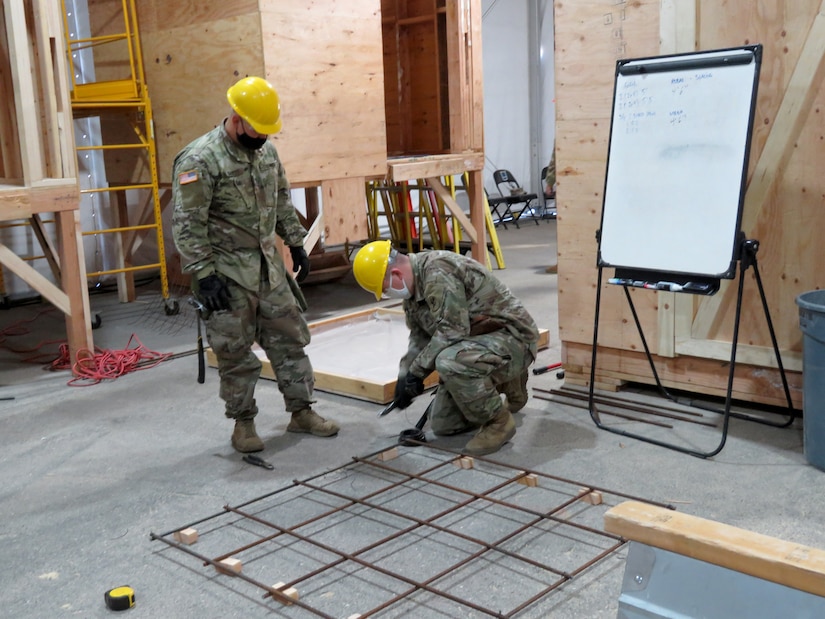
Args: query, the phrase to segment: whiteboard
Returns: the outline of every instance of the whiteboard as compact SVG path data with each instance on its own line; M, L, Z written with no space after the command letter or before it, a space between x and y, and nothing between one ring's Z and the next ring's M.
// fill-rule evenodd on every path
M617 62L604 198L599 239L599 265L666 272L732 278L734 274L761 54L761 45Z

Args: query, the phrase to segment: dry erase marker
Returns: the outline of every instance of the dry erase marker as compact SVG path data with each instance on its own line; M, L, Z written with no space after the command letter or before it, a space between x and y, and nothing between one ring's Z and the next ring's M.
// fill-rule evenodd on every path
M679 284L671 282L659 282L655 287L660 290L664 290L674 292L678 292L683 290L683 286Z
M609 278L608 283L612 284L625 285L632 285L632 280L613 277L615 278Z
M711 289L711 285L706 283L700 283L688 282L683 286L683 290L686 291L707 292Z

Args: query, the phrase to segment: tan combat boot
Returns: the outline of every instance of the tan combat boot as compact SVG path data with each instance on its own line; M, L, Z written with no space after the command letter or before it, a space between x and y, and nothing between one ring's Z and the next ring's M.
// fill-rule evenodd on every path
M307 408L297 412L292 413L291 420L287 427L287 431L299 433L310 433L316 436L327 437L332 436L338 433L340 428L335 422L327 420L320 416L311 409Z
M527 389L528 373L528 369L525 367L519 376L499 386L498 391L506 396L507 405L511 413L516 413L525 407L528 401L529 395Z
M264 450L264 443L257 434L254 423L252 419L246 420L236 420L232 436L231 443L235 450L244 453L258 452Z
M479 431L465 446L463 450L464 454L481 456L493 453L497 451L516 434L516 426L511 414L507 407L502 407L493 419L482 427Z

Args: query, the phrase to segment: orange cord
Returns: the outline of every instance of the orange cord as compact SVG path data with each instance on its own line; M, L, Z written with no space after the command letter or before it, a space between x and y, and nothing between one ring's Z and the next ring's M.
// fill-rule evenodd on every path
M87 349L78 349L76 361L72 365L68 345L65 340L52 340L44 341L32 348L26 349L11 347L8 342L9 337L25 335L31 332L22 325L35 321L50 308L27 319L22 319L11 325L0 330L0 346L16 353L31 353L22 360L26 362L46 364L51 370L71 370L75 376L66 383L70 386L86 386L97 384L106 379L115 379L123 375L134 371L151 368L173 356L173 353L161 353L147 349L133 333L125 350L106 350L95 347L94 353ZM44 345L59 343L59 352L56 358L54 353L38 352ZM136 345L131 349L133 339Z
M74 377L66 383L70 386L87 386L97 384L104 380L112 380L131 372L155 367L172 356L172 353L160 353L146 348L140 341L135 334L132 334L125 350L106 350L95 347L94 353L85 348L77 350L77 359L73 365L70 361L68 345L64 343L60 347L60 357L51 363L51 368L58 370L71 368ZM134 339L136 347L130 348Z

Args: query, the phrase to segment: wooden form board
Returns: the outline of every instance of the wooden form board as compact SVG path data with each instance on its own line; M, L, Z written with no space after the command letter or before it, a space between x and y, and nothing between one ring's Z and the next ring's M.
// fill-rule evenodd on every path
M309 323L312 340L306 351L312 363L315 375L315 389L383 404L392 401L394 393L399 361L407 349L409 331L406 326L403 310L396 308L371 308L333 318ZM275 379L275 375L265 353L256 345L254 351L263 364L262 377ZM549 332L545 329L540 329L539 349L547 348L549 344ZM432 373L424 383L429 388L437 383L437 374ZM217 360L210 348L207 352L209 365L216 368Z
M592 312L580 312L581 307L595 307L597 231L602 207L613 78L616 60L761 43L764 47L743 216L743 232L761 243L757 261L795 404L801 408L801 335L795 298L802 292L822 287L818 266L825 258L825 216L821 208L825 179L816 163L825 158L825 100L825 1L805 0L791 4L778 0L753 5L745 0L720 3L709 0L690 0L678 3L648 0L632 3L595 0L591 2L555 4L558 195L559 320L566 374L571 380L589 381L593 322ZM732 281L713 297L702 298L665 292L634 291L634 302L652 352L670 387L717 395L721 365L730 359L737 281ZM785 401L753 273L746 276L737 361L738 393L746 401L783 405ZM621 289L606 285L602 292L597 380L652 382L635 325ZM774 37L775 32L798 33L793 37Z
M665 550L819 596L825 596L825 551L782 540L713 521L634 501L626 501L605 512L605 530L629 540Z

